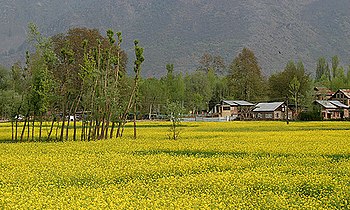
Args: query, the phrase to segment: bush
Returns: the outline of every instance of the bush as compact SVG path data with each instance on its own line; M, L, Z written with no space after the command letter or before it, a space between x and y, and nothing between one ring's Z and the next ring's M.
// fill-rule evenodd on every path
M299 115L299 120L304 121L317 121L322 120L322 119L321 115L319 111L311 110L313 111L309 111L301 112Z

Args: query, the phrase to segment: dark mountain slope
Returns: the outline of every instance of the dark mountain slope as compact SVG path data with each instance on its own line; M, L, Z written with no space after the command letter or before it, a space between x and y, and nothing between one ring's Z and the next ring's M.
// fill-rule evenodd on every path
M317 58L322 55L327 56L339 55L344 63L349 63L350 41L350 1L344 0L331 1L325 0L305 0L301 1L293 0L268 0L264 1L252 0L241 1L233 0L122 0L115 1L109 0L78 0L74 1L64 0L4 0L0 7L0 63L8 65L23 57L25 49L26 28L29 21L35 22L46 36L66 31L72 27L83 27L98 28L103 32L110 28L123 31L124 40L123 46L128 50L131 60L133 59L132 48L133 39L139 39L141 44L145 49L146 59L143 72L147 76L158 76L165 73L165 64L174 63L177 71L191 71L197 67L199 58L205 51L222 55L228 63L244 47L249 47L255 52L266 75L281 70L290 59L302 59L310 71L314 69Z

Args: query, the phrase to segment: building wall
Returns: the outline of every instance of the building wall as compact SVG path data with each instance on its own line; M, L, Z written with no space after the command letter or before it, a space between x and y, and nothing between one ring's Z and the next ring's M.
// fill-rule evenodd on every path
M321 113L323 119L326 120L333 120L342 119L342 117L341 110L329 109L322 108ZM344 110L344 113L343 118L347 118L349 115L349 114L348 110Z
M345 96L342 92L338 92L330 98L332 99L330 100L337 100L344 104L348 106L350 106L350 99Z
M253 118L259 120L259 119L266 120L285 120L285 113L280 110L276 110L278 111L270 112L256 112L253 114ZM288 119L292 119L292 111L289 110L288 113Z
M349 111L350 110L346 109L344 111L344 118L349 118L350 116L349 115Z
M223 117L233 116L238 115L238 108L235 106L221 105L220 108L220 116Z

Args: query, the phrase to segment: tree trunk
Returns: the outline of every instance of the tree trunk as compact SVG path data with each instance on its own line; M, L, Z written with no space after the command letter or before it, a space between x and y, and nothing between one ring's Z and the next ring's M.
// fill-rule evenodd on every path
M62 121L60 136L59 140L62 141L63 141L64 133L65 124L66 112L66 104L64 101L63 106Z
M21 134L20 141L23 141L24 137L25 130L28 118L26 115L25 119Z
M41 141L42 133L42 124L43 122L42 117L42 113L40 116L40 120L39 133L39 141Z
M35 139L35 124L36 116L34 112L33 116L32 127L32 141L36 140Z
M110 139L114 138L113 137L114 130L115 126L115 122L113 120L110 133Z
M137 112L136 103L135 101L134 103L134 123L133 121L134 127L134 139L138 138L137 137L136 124L136 120L137 116L135 115L137 115L136 110Z
M18 119L16 119L15 124L16 128L15 126L15 141L19 140L18 139ZM18 115L17 114L17 116L18 116Z
M150 104L149 113L149 120L151 120L152 108L152 103Z
M11 129L12 133L12 141L14 141L14 123L12 118L11 121L11 125L12 131Z
M47 137L47 140L50 141L51 135L52 133L55 120L55 118L53 118L52 121L50 128L50 130Z
M122 121L119 121L118 126L118 128L116 134L116 138L120 137L120 133L121 131L120 130L122 125Z
M73 136L73 140L75 141L78 139L76 138L77 132L76 118L76 114L79 104L80 104L81 96L81 92L78 97L77 101L75 105L74 113L73 117L74 115L74 127Z

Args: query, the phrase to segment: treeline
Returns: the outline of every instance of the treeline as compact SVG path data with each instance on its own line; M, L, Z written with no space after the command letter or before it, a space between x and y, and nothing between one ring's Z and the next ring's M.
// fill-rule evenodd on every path
M201 57L196 70L190 73L175 73L173 64L169 64L164 68L165 76L158 78L141 78L141 67L144 60L143 50L135 39L134 75L127 75L126 70L128 59L122 47L122 33L108 30L105 37L95 29L78 28L70 29L66 34L59 34L48 38L41 35L34 24L29 24L29 40L33 48L32 52L26 52L26 64L15 63L10 70L0 68L0 103L1 118L12 121L12 139L16 141L54 140L61 141L70 139L77 140L90 140L111 138L123 136L124 127L128 120L134 120L134 135L136 139L136 119L152 119L156 114L157 118L174 113L169 107L173 107L190 115L194 115L208 112L223 99L246 100L251 102L272 101L288 101L298 113L310 106L313 100L313 86L322 86L335 90L341 88L350 88L350 72L340 65L339 57L335 56L329 62L323 57L318 60L314 78L305 69L302 61L289 61L283 70L268 77L264 76L253 51L245 47L228 65L221 56L206 53ZM77 120L82 121L78 127Z
M330 65L323 56L317 62L317 67L314 72L306 70L302 61L289 61L283 70L267 77L263 75L254 52L249 49L245 48L227 65L221 56L205 53L201 58L197 70L191 73L174 73L172 63L166 66L166 75L159 79L153 78L143 79L140 88L141 100L139 105L142 115L147 113L146 117L150 117L152 113L162 114L166 111L165 107L169 101L178 103L185 108L186 112L194 115L208 112L223 99L244 100L252 102L283 101L288 102L293 108L297 115L303 111L307 111L312 108L312 104L315 99L314 92L314 87L324 87L334 91L343 88L350 88L350 71L341 66L338 57L334 56ZM316 75L315 79L312 75Z

